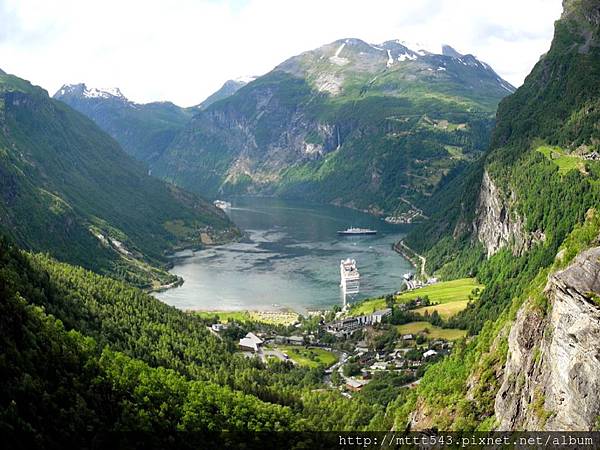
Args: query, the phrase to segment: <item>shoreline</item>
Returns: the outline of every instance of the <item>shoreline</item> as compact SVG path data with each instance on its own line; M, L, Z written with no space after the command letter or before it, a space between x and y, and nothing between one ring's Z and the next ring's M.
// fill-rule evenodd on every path
M423 278L427 278L427 275L425 271L426 258L418 254L414 250L404 243L404 240L401 240L393 245L393 249L411 263L417 272L419 272L419 277ZM419 259L418 263L415 259Z

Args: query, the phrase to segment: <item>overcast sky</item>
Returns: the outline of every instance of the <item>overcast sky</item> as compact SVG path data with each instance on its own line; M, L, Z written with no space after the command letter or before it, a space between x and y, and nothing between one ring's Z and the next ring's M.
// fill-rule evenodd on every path
M562 0L232 0L129 1L125 0L0 0L0 68L42 86L52 94L63 84L81 82L97 87L119 87L128 98L140 102L170 100L183 106L195 105L221 86L225 80L242 76L263 74L288 57L341 38L356 37L372 43L395 39L432 44L448 43L463 53L472 53L489 64L503 77L516 86L520 85L542 53L547 52L552 38L554 21L560 16Z

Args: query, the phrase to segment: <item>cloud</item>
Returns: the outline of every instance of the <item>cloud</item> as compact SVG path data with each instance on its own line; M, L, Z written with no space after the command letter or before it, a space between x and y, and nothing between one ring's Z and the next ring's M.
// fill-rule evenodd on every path
M554 20L558 18L561 8L560 0L507 0L500 2L473 0L372 0L368 3L360 0L203 0L181 0L170 2L154 0L105 1L69 0L0 0L0 67L42 86L52 93L64 83L84 82L93 86L119 86L127 96L137 101L170 100L183 105L196 104L219 87L226 79L264 73L291 56L341 38L356 37L375 43L397 38L409 41L451 45L464 53L472 53L491 64L498 73L513 84L519 85L551 41Z

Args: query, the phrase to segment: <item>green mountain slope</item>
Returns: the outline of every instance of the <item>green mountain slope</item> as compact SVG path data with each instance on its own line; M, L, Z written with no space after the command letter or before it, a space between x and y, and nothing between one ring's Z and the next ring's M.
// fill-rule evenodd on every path
M358 430L382 425L384 408L355 399L347 399L335 390L327 390L322 383L322 369L305 368L282 362L265 364L237 353L235 342L246 330L233 330L234 335L218 339L205 327L209 323L195 315L183 313L124 283L38 255L26 254L0 237L0 372L4 381L0 387L0 433L18 440L14 448L47 448L69 440L79 446L95 436L102 437L108 431L150 432L160 448L198 448L191 436L180 431L209 431ZM33 446L25 438L34 439Z
M199 104L196 108L203 110L207 108L211 105L216 102L224 99L231 96L241 88L254 79L255 78L249 78L243 79L229 80L224 83L222 87L209 96Z
M59 258L98 271L127 279L139 285L147 285L151 279L166 281L171 277L151 267L165 264L165 254L184 246L201 245L201 233L215 241L237 233L225 215L200 198L148 176L140 163L136 163L122 151L118 144L88 119L60 102L50 99L45 91L11 75L0 75L0 221L0 225L24 247L38 251L47 251Z
M196 115L153 166L154 173L189 189L215 196L225 193L253 193L306 198L316 201L335 203L375 212L400 213L418 209L448 173L460 170L468 162L480 156L487 145L496 106L500 99L514 90L487 65L471 55L461 55L447 47L443 55L411 49L393 40L376 47L356 39L344 39L302 54L286 61L267 74L248 84L226 99L215 103Z
M84 83L74 85L65 85L54 94L53 98L63 102L92 119L98 126L114 138L122 146L124 150L135 158L150 164L159 157L192 117L194 112L193 108L186 109L169 102L156 102L145 104L138 104L130 101L117 89L103 89L88 88Z
M597 362L580 354L589 335L592 348L598 347L598 303L593 301L600 288L596 283L600 266L594 257L599 241L598 209L600 205L600 130L598 126L600 102L600 6L597 1L564 1L564 13L556 25L552 46L534 68L522 87L500 104L490 152L483 162L469 169L469 175L449 182L446 191L436 195L432 202L440 207L431 220L417 228L406 241L426 257L430 273L451 276L467 273L476 275L486 288L479 301L471 305L452 321L479 335L472 343L427 375L415 396L415 408L409 420L413 428L431 427L448 428L556 429L589 430L597 426L600 410L596 399L590 400L590 393L600 382L596 370L587 368Z

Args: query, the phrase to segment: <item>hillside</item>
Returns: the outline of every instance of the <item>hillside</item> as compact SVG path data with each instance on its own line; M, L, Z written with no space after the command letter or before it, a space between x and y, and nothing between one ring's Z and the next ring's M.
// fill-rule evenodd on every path
M122 151L119 145L92 122L63 103L50 99L45 91L15 76L2 74L0 81L0 227L24 247L37 251L49 252L57 258L130 281L140 286L173 281L171 276L156 268L166 263L166 254L184 246L195 246L236 236L238 232L224 214L202 199L149 176L141 164L134 161Z
M411 49L396 41L389 41L379 46L369 44L357 39L343 39L291 58L228 97L199 112L152 166L154 173L185 188L211 196L239 193L296 197L348 206L376 213L418 213L421 205L446 177L454 177L471 161L479 157L487 146L497 103L514 89L487 65L471 55L462 55L448 47L438 53Z
M102 129L116 140L124 150L135 158L150 164L155 160L159 158L175 137L184 127L192 117L194 112L193 108L186 109L169 102L156 102L144 104L138 104L127 99L118 88L105 89L89 88L84 84L63 85L52 97L63 102L90 118Z
M222 443L224 437L230 445L249 439L247 434L226 434L232 431L272 432L268 435L259 435L265 448L282 448L275 431L328 430L360 430L382 426L384 407L346 398L322 385L322 368L296 367L288 363L263 363L255 358L247 358L236 352L234 341L217 339L205 326L211 322L175 309L128 285L70 265L59 263L46 256L26 254L0 236L0 370L4 381L0 387L0 430L11 448L58 448L67 445L83 448L113 432L120 432L115 438L156 442L157 448L204 448L210 438ZM152 435L124 433L133 431ZM181 431L205 433L195 435Z
M490 151L484 162L470 168L467 176L452 182L432 202L444 206L406 239L408 244L427 256L428 272L446 276L475 275L486 287L479 300L453 319L453 325L467 327L477 338L426 375L415 396L412 413L401 412L399 421L414 428L479 429L598 430L600 407L594 394L600 383L597 358L589 357L600 346L598 265L600 180L598 111L600 107L600 5L594 1L565 0L563 16L556 23L552 46L536 65L521 88L501 102Z

